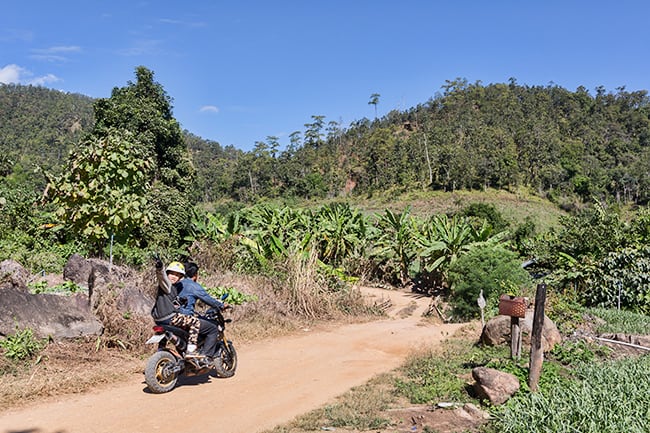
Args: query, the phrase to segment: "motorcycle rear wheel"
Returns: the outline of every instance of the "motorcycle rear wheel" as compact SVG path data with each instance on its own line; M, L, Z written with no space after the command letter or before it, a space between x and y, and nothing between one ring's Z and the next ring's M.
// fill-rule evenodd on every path
M173 370L177 362L175 356L166 351L160 351L153 354L148 360L145 369L145 381L150 391L156 394L166 393L172 390L176 385L178 378L178 374Z
M217 376L221 378L229 378L234 376L237 366L237 354L232 342L228 340L228 347L220 347L214 359L214 366Z

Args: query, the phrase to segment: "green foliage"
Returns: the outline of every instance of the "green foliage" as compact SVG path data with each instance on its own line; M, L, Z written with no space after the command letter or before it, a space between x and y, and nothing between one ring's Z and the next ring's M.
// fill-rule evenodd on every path
M110 98L97 99L94 106L96 120L93 135L99 137L110 135L112 130L127 130L133 135L135 143L143 149L145 154L154 158L152 177L183 193L191 193L195 174L179 125L172 115L171 99L160 84L154 81L154 72L140 65L135 72L137 80L119 88L114 88ZM152 180L149 176L146 180Z
M32 329L26 328L21 330L16 327L14 335L9 335L4 339L0 340L0 348L2 348L4 352L4 356L10 360L19 361L34 357L45 347L46 343L45 341L38 340L34 335Z
M226 287L221 286L217 287L211 288L206 288L206 291L212 296L218 299L222 299L225 294L224 302L233 305L241 305L247 302L255 302L258 300L257 296L244 294L233 287Z
M580 304L575 295L571 292L559 293L551 288L551 290L547 290L547 295L545 313L558 327L559 331L564 335L571 335L584 321L583 315L586 311L586 308Z
M97 139L91 138L71 153L66 169L61 175L52 179L49 192L53 204L59 207L55 213L65 224L69 225L73 233L85 239L98 251L113 234L118 240L127 241L140 226L148 224L150 216L146 209L145 194L149 187L147 171L151 169L152 162L146 150L134 140L134 136L127 131L110 129L104 137Z
M650 245L638 249L626 248L615 252L611 252L605 257L586 271L586 288L582 293L582 297L586 305L613 308L620 304L621 308L650 314Z
M50 287L48 285L46 281L40 281L28 284L28 285L31 294L42 294L49 293L65 295L69 295L74 294L80 292L84 292L88 290L82 287L71 281L66 281L60 284Z
M370 256L379 262L379 266L388 277L386 280L403 285L409 280L409 270L416 254L414 235L416 231L415 221L410 214L410 208L406 208L402 213L395 213L388 209L382 214L376 216L378 233L377 239L374 240L374 248Z
M494 356L497 349L487 352L476 346L470 346L454 340L443 342L443 351L434 351L417 355L408 360L401 369L402 376L396 379L395 386L398 393L408 398L410 402L415 404L432 403L443 401L465 402L471 400L466 387L465 376L471 372L471 368L479 365L483 365Z
M458 319L472 319L479 316L480 311L477 305L477 299L482 289L485 300L496 299L502 293L512 287L518 288L520 290L532 283L526 271L522 269L521 263L516 254L500 246L487 245L475 247L452 264L449 270L449 279L451 286L450 302L452 306L454 316Z
M560 344L557 344L553 349L550 354L553 359L565 365L577 364L579 362L592 362L596 360L596 355L594 351L596 347L590 345L584 341L580 340L576 342L565 341Z
M589 308L587 312L601 319L606 323L598 324L596 332L600 334L605 333L622 333L634 335L650 335L650 316L646 314L635 313L630 311L600 308Z
M650 355L638 358L628 359L618 361L578 363L573 371L572 379L558 381L536 393L518 393L504 405L493 409L494 420L487 431L508 433L567 432L579 431L585 433L646 432L648 416L647 384L650 380Z
M5 177L20 184L30 184L35 191L41 191L47 181L40 175L35 175L34 169L40 167L46 170L58 172L63 164L68 151L93 124L92 99L85 95L63 92L39 86L28 86L9 84L0 84L0 156L0 177Z
M474 217L481 221L485 221L490 225L494 232L500 232L505 230L510 226L493 204L481 203L475 202L477 203L471 203L460 212L460 215L467 217Z
M362 255L365 251L371 230L369 221L359 210L351 208L348 203L337 203L322 206L314 217L312 227L316 228L314 235L314 241L319 245L319 256L322 261L334 265L340 264L347 258L354 255Z
M147 224L140 227L142 237L147 243L150 249L162 249L181 248L183 239L190 233L193 214L193 209L187 195L182 194L176 189L157 182L147 191L145 199L145 209L150 218Z

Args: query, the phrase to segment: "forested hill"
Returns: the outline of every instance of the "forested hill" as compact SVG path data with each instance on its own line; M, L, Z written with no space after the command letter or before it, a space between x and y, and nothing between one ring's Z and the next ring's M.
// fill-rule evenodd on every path
M80 139L84 132L92 126L93 118L92 99L79 94L71 94L36 86L0 85L0 169L3 177L12 172L18 175L31 172L36 165L50 169L64 164L69 147Z
M443 190L527 187L558 202L607 196L623 201L646 204L650 196L650 106L646 90L630 91L620 88L613 92L599 87L592 93L583 87L570 91L555 85L541 86L520 85L513 78L507 83L485 85L459 79L446 82L441 92L422 104L404 111L395 110L380 118L359 120L344 126L315 114L303 131L293 132L287 149L280 149L279 138L270 136L256 144L252 151L246 152L195 136L186 131L185 137L197 169L200 199L210 201L225 197L241 200L252 200L262 197L336 197L346 194L364 194L391 189L432 189ZM5 155L25 163L33 160L52 164L60 162L62 153L92 121L92 99L35 87L0 86L0 145Z

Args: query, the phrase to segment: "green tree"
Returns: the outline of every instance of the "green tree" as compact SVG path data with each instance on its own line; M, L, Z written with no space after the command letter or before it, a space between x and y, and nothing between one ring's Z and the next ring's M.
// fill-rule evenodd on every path
M172 113L171 99L160 84L154 81L154 73L142 65L136 68L137 82L128 82L126 87L114 88L110 98L97 99L94 106L96 123L92 132L93 136L102 137L110 133L110 131L123 129L131 132L134 136L134 141L141 144L147 153L153 157L155 162L153 169L148 175L153 176L153 181L159 181L184 193L191 193L195 177L195 171L179 125Z
M372 95L371 93L370 99L368 103L369 105L373 105L374 106L375 114L375 120L377 117L377 106L379 102L379 99L381 95L377 93L373 93Z
M93 247L95 252L99 252L108 238L114 234L120 241L127 241L139 227L148 224L151 215L146 209L146 194L152 180L147 176L153 165L151 156L145 147L138 143L129 131L110 130L104 137L90 137L71 153L65 169L60 176L52 178L47 192L53 203L58 206L55 214L70 227L74 233L82 235Z
M129 82L126 87L113 89L111 97L97 100L95 104L95 125L91 133L69 157L66 168L61 176L52 178L48 190L50 196L58 207L57 214L72 229L73 233L87 239L95 253L99 253L107 239L113 235L122 243L148 245L152 239L145 239L148 229L150 234L157 231L146 227L155 215L156 227L174 228L167 232L166 243L177 245L190 226L190 217L184 213L178 213L178 208L190 207L187 197L194 183L194 170L178 124L172 115L170 100L160 84L153 81L153 72L142 66L136 69L137 83ZM159 194L177 198L174 202L160 199ZM158 243L163 237L155 235L153 241ZM188 216L184 221L179 220L179 215Z

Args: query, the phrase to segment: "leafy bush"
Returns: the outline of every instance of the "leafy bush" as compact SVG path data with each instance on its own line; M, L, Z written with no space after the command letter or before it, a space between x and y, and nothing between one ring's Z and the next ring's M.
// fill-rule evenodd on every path
M6 337L4 340L0 340L0 346L4 351L4 356L11 360L19 361L31 358L40 352L44 348L46 343L44 341L40 341L34 337L32 329L28 328L21 330L20 331L17 326L15 333Z
M650 245L642 248L628 248L608 254L596 264L587 270L587 287L582 294L586 305L602 307L616 307L620 301L621 308L650 314Z
M236 305L241 305L247 302L254 302L258 300L257 296L244 294L233 287L224 287L221 286L213 288L206 288L206 291L212 296L220 300L224 295L228 295L225 298L225 302L229 304Z
M493 204L475 202L470 204L463 209L460 214L467 217L474 217L480 220L485 220L492 228L494 232L500 232L505 230L508 228L509 224L503 217Z
M459 319L470 319L478 317L479 311L477 300L482 289L484 299L496 299L501 291L515 291L532 284L529 276L521 266L516 254L498 245L487 245L474 248L466 254L462 256L451 265L449 271L449 279L452 287L450 299L454 316Z

